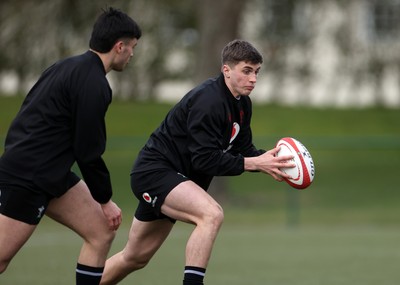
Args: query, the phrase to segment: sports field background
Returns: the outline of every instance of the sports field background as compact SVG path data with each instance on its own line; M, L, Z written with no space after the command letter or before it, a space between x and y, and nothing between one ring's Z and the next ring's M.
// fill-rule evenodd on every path
M277 183L268 176L257 173L247 173L238 177L228 178L229 192L223 205L225 210L225 222L216 244L206 278L206 284L222 285L263 284L286 285L341 285L398 284L400 277L398 267L400 260L400 193L398 185L400 160L400 111L381 108L337 110L330 109L290 108L267 105L254 105L253 137L259 148L271 149L278 139L284 136L293 136L305 144L313 156L316 167L316 177L312 187L302 191L292 189L284 183ZM139 102L119 102L115 100L110 107L107 117L108 133L108 147L104 157L109 166L114 186L114 200L123 208L124 222L112 247L112 253L121 249L126 240L131 218L136 202L129 188L129 172L136 155L150 133L159 124L171 105ZM50 220L45 218L26 245L13 261L5 274L0 276L0 285L34 284L73 284L76 258L79 252L80 239L68 230ZM192 227L179 222L168 240L147 268L130 276L122 284L181 284L185 243ZM16 97L10 98L0 97L0 140L2 144L8 125L18 109L22 98Z

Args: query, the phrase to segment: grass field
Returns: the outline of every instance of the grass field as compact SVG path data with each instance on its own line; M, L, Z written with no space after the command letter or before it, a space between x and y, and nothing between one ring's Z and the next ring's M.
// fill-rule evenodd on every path
M281 136L293 136L303 142L312 153L316 167L316 178L311 188L301 191L293 190L284 183L277 183L267 176L255 173L225 179L228 191L222 202L225 210L225 223L218 239L206 277L206 284L223 285L227 284L322 285L339 285L398 284L400 277L398 266L400 259L400 192L397 185L400 163L400 111L376 108L363 110L299 109L271 106L254 106L253 126L254 140L259 148L271 148ZM108 147L104 157L110 169L114 187L114 199L124 210L124 222L113 245L112 252L120 250L125 243L132 213L136 204L129 188L129 171L138 151L145 142L148 135L160 122L171 106L163 104L122 102L114 101L107 115L108 135ZM0 285L35 284L73 284L75 263L81 240L72 233L48 219L44 219L36 232L13 261L8 271L0 277ZM173 233L148 267L126 279L122 284L181 284L182 276L184 245L192 227L178 223ZM19 107L22 98L0 98L0 141L2 141L9 124Z
M328 226L306 227L291 229L262 223L258 224L239 224L234 221L227 221L222 230L216 244L206 278L206 284L223 285L258 285L263 284L286 285L374 285L378 284L397 285L400 278L398 267L400 255L399 241L400 237L400 229L392 228ZM53 285L67 285L74 284L74 268L81 241L72 233L51 221L45 219L28 243L13 261L8 271L0 277L0 283L6 285L30 284ZM148 266L144 269L131 275L119 284L173 285L181 283L184 260L183 255L185 242L192 227L178 223L169 238ZM128 227L126 219L113 245L112 253L121 249L126 241Z

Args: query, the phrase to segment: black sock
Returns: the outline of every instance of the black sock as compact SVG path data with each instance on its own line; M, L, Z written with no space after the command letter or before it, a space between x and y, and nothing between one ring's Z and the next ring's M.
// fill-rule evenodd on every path
M205 275L206 269L192 266L185 266L184 276L183 285L202 285L204 284L203 281Z
M76 285L99 285L101 280L104 267L94 267L83 265L78 263L76 269Z

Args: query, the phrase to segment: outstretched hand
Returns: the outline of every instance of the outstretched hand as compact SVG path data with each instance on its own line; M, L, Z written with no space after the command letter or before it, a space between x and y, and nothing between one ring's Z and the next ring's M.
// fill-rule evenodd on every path
M122 212L120 208L111 200L105 204L101 204L102 209L105 216L108 222L108 223L110 230L114 230L114 231L118 229L122 221Z
M287 155L278 157L276 156L280 149L280 147L275 148L270 150L256 157L245 157L245 170L250 171L254 171L254 170L269 174L277 181L283 181L283 178L291 179L290 175L289 175L279 169L284 168L291 168L296 166L293 162L289 162L294 158L292 155Z

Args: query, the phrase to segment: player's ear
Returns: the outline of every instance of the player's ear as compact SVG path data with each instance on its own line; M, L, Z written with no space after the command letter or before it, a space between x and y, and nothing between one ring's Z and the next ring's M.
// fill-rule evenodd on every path
M221 69L221 70L226 78L229 78L230 76L230 70L231 70L229 66L230 65L224 64Z
M114 46L114 48L117 53L121 53L123 49L124 42L121 40L120 40L116 42Z

